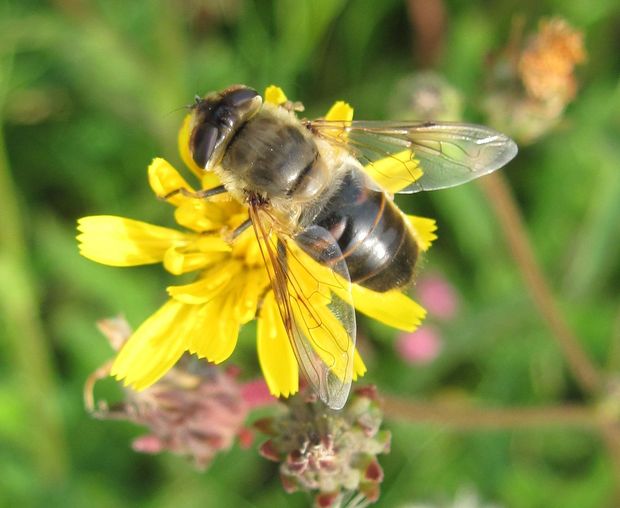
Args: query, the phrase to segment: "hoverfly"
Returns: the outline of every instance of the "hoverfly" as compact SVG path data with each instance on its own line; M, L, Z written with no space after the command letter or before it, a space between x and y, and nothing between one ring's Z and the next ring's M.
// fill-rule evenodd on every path
M249 218L235 233L252 226L260 246L283 323L303 375L322 400L333 409L341 409L347 400L353 373L356 327L350 284L358 284L376 292L402 289L412 282L419 247L407 220L391 199L392 193L411 193L456 186L494 171L508 163L517 154L517 146L510 138L487 127L459 123L299 120L292 108L265 103L254 89L236 85L197 100L192 108L190 152L197 165L218 175L223 185L193 194L205 198L225 192L249 207Z

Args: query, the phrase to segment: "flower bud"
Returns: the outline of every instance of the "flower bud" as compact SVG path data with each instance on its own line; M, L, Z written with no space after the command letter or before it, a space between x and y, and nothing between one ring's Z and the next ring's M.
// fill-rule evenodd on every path
M457 121L461 119L463 111L463 98L459 90L449 84L445 78L431 70L410 75L400 80L390 105L391 117L402 120L435 121Z
M375 456L389 452L390 432L380 430L382 415L377 402L376 390L372 387L356 389L343 411L332 411L315 397L300 395L289 399L286 412L266 423L264 419L260 421L259 430L268 429L270 438L261 446L260 453L266 458L280 463L280 473L283 486L287 492L304 491L313 492L316 507L336 507L355 497L357 503L362 499L365 503L377 501L384 473Z

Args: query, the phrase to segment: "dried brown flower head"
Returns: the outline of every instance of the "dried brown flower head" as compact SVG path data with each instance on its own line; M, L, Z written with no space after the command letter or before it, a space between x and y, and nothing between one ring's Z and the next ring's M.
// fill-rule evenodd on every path
M245 444L252 435L243 425L250 408L242 394L243 387L237 382L235 372L222 370L217 367L187 355L160 380L146 389L138 392L131 389L125 389L125 400L110 407L101 402L95 407L92 391L95 382L109 374L109 364L100 368L87 381L85 388L86 405L95 417L103 419L124 419L149 428L149 433L133 441L132 446L137 452L156 453L164 451L191 457L198 468L205 468L218 452L229 449L238 437ZM107 337L114 349L118 350L131 334L131 329L123 317L100 321L99 328Z
M532 143L553 129L560 121L567 104L575 98L578 88L578 84L574 72L577 65L587 60L582 33L564 20L556 17L540 21L538 32L528 36L523 44L522 23L515 23L512 36L507 48L500 54L493 58L489 67L489 91L483 102L483 108L488 115L488 121L500 130L509 134L521 143Z
M576 65L584 62L586 58L582 33L576 30L560 17L541 21L538 33L531 38L525 49L521 54L518 64L518 72L528 95L537 100L546 101L560 101L563 105L575 98L577 83L573 73Z

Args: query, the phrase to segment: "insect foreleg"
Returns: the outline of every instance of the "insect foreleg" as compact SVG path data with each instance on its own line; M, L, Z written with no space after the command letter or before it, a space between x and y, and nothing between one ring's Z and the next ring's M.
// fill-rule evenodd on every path
M227 191L224 185L222 185L209 189L204 189L197 191L192 191L186 188L182 187L171 191L163 196L160 196L160 199L167 200L175 196L180 194L186 197L189 197L197 199L204 199L227 192Z

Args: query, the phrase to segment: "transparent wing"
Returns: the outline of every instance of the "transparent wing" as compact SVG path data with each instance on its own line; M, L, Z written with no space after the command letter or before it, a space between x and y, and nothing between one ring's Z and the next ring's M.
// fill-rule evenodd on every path
M303 375L321 399L332 409L340 409L346 404L352 381L356 330L355 315L351 294L351 285L347 267L337 243L327 230L317 226L311 226L293 238L269 229L269 224L273 223L265 210L256 205L250 205L250 215L270 278L282 319L300 368Z
M307 123L308 127L325 139L344 146L365 165L366 171L385 190L395 193L410 193L452 187L495 171L509 162L517 153L517 146L511 138L490 128L478 125L458 123L421 123L366 121L336 121L316 120Z

